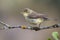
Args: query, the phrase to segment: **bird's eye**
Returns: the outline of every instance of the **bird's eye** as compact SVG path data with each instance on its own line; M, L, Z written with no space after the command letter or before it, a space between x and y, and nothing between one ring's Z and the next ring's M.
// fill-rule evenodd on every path
M28 12L27 8L26 10L25 8L24 12Z

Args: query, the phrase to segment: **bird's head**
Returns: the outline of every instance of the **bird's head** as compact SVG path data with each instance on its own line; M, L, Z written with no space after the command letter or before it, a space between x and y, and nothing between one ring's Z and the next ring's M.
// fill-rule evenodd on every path
M25 8L22 12L23 16L27 16L33 12L34 11L28 8Z

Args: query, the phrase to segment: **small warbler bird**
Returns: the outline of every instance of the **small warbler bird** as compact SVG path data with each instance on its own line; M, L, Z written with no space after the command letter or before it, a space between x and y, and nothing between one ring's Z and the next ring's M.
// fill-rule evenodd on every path
M49 19L46 17L46 15L39 13L36 12L28 8L25 8L22 13L26 20L31 24L35 25L39 25L40 28L41 23Z

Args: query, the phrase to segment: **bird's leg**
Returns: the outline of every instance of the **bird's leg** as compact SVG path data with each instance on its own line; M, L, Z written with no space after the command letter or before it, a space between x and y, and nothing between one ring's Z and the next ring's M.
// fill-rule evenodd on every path
M42 23L39 23L38 27L40 27Z
M42 22L38 24L38 27L40 27L43 22Z

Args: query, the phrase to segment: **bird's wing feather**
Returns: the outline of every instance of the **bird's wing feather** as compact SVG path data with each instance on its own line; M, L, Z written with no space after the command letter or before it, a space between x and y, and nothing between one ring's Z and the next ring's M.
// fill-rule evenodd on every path
M28 17L31 18L35 18L33 19L39 18L43 18L41 19L47 18L47 16L43 14L36 13L32 13L31 15L30 13Z

